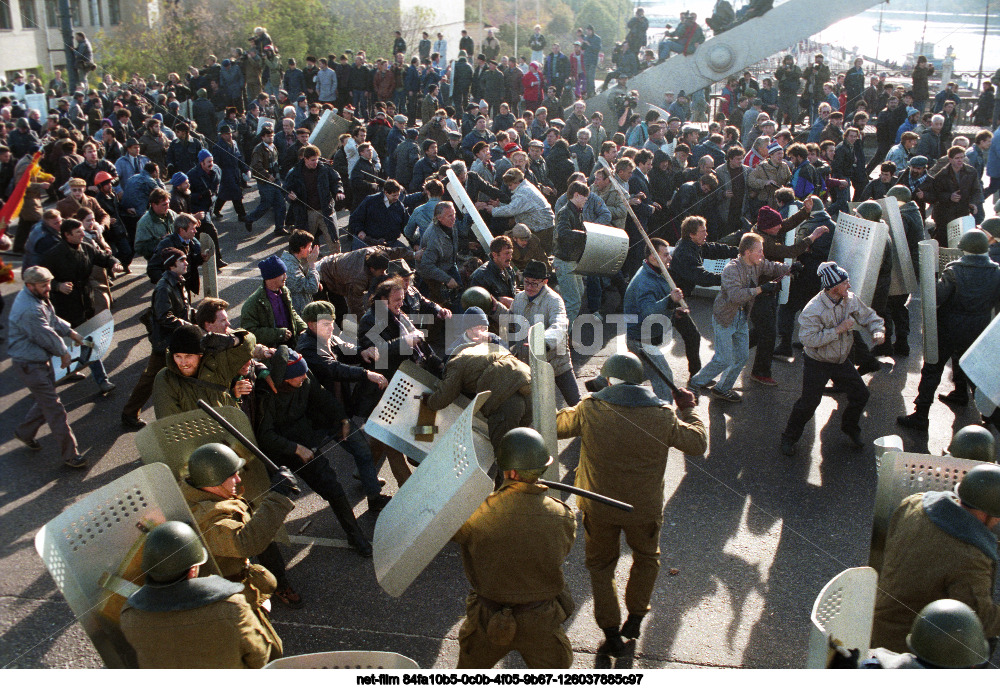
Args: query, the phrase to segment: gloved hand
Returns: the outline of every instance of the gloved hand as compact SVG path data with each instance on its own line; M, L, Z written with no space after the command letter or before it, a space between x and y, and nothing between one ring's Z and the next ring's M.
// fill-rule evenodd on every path
M799 261L794 261L790 268L790 275L797 276L804 269L804 265Z
M774 294L778 292L780 288L780 284L776 282L767 282L760 285L759 286L761 290L761 294Z
M286 466L280 466L278 472L271 476L271 483L270 490L289 498L300 492L298 487L297 480L292 472Z

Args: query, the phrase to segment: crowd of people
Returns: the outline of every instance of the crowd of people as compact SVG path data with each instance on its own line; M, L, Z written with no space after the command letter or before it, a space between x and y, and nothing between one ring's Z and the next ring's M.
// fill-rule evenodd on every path
M529 60L504 56L491 30L477 52L465 30L453 61L443 38L424 33L410 62L400 31L388 59L353 53L285 60L266 30L258 28L248 48L179 76L113 79L67 94L59 73L50 85L58 105L46 115L0 97L0 196L22 203L4 248L21 257L22 288L10 309L7 352L34 404L14 436L32 451L46 423L68 468L87 468L56 390L55 357L72 364L65 338L82 343L78 328L113 305L115 282L141 255L149 282L149 358L120 414L125 430L141 429L141 409L151 399L157 420L198 408L198 400L246 412L261 448L283 468L269 479L249 476L248 463L224 446L200 448L181 487L206 538L172 524L150 534L146 586L131 598L121 624L145 668L201 659L208 666L262 665L283 651L261 603L269 597L291 607L302 605L273 537L293 505L294 484L302 479L329 504L352 548L369 558L373 550L325 453L337 444L352 456L372 513L390 503L377 470L385 458L399 487L414 470L402 452L364 434L361 428L404 360L414 362L441 379L422 404L439 411L463 395L492 392L482 410L498 460L497 490L457 534L473 591L460 641L459 667L487 667L517 649L531 667L568 667L573 655L561 625L573 610L561 569L576 532L571 512L535 482L552 459L530 426L532 383L523 323L541 323L563 406L557 414L558 436L583 438L577 484L636 506L626 519L594 501L581 500L597 622L606 636L601 652L619 657L640 633L658 569L664 471L669 446L695 456L707 450L707 430L696 409L701 393L731 405L744 399L735 388L753 347L752 383L776 386L773 360L803 361L802 394L792 409L778 449L791 457L831 378L847 399L840 426L853 448L864 446L861 423L879 356L909 356L907 295L889 295L890 260L868 305L851 290L851 276L828 256L838 214L852 213L850 203L889 198L900 206L911 260L926 235L943 240L948 222L971 214L982 228L963 237L964 258L945 269L938 284L940 364L924 364L915 411L899 424L923 432L945 362L955 362L987 325L1000 296L1000 220L986 217L986 198L1000 190L1000 144L987 128L971 139L951 133L958 96L949 84L922 120L929 93L915 72L911 89L873 77L868 91L854 69L843 76L843 101L820 54L803 72L789 59L760 87L750 72L725 83L722 120L699 126L685 92L665 94L664 107L642 112L621 68L647 46L648 23L638 9L617 61L613 120L580 99L593 93L601 41L590 26L578 31L569 57L536 30ZM260 284L239 308L239 328L230 323L228 302L201 291L206 269L225 270L219 234L263 231L280 236L283 250L259 262ZM597 320L613 312L635 317L626 328L627 353L613 355L582 397L572 355L581 315ZM621 271L589 276L575 272L587 247L587 222L623 229L629 246ZM217 634L252 640L253 651L171 645L186 616L203 620L244 619ZM702 337L686 301L697 287L720 288L711 310L713 358L701 364ZM613 579L622 530L633 556L624 625ZM688 366L686 388L678 387L661 347L674 330L683 342ZM322 151L309 140L328 110L346 127L333 151ZM665 51L686 53L699 43L687 13ZM940 398L953 407L969 404L969 383L953 363L955 390ZM209 548L227 579L196 578ZM116 389L100 359L88 365L102 394ZM875 120L877 152L869 159L863 141L868 120ZM630 430L657 427L661 452ZM993 636L1000 616L982 617L983 600L968 600ZM511 549L518 551L519 581L503 576ZM527 519L539 537L529 549L517 537ZM169 547L185 554L162 568L154 559ZM514 616L517 631L493 628L500 613ZM357 322L357 341L342 338L344 318ZM779 282L790 276L788 303L778 304ZM728 259L721 273L706 270L705 259ZM243 198L254 184L260 196L249 213ZM867 330L876 347L868 349L854 326ZM993 521L992 502L977 507ZM885 647L903 653L902 637ZM237 222L223 221L226 202ZM615 466L635 465L624 479Z

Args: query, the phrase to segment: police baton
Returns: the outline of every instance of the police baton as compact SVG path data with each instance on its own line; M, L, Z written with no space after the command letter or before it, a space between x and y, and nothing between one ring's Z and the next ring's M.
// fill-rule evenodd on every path
M571 485L537 478L536 483L553 489L570 493L582 497L628 512L633 512L633 505L610 498L606 496Z
M268 456L212 407L203 400L199 399L197 403L199 407L242 444L253 454L264 463L270 472L277 473L282 470ZM299 493L300 489L294 485L292 489L294 493Z

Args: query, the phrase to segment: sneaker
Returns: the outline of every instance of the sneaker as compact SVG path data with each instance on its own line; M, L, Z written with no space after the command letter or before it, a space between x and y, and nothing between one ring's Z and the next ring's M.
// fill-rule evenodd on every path
M121 423L124 428L131 430L138 430L144 428L147 424L147 422L138 417L133 417L123 414L121 416Z
M99 383L98 386L102 394L107 394L115 390L117 386L109 380L106 380Z
M77 469L86 469L88 465L87 459L81 454L77 454L74 458L65 461L64 463L66 467Z
M41 446L36 439L26 439L21 436L15 431L14 435L16 439L22 443L29 449L33 451L37 451L41 449Z
M790 363L794 361L794 354L790 346L789 348L777 349L771 354L773 359Z
M696 393L700 392L705 393L713 389L715 385L715 381L710 381L704 384L694 384L689 380L687 387L692 391Z
M897 424L906 428L925 431L929 428L929 422L926 415L921 415L916 412L909 415L897 417Z
M796 450L795 443L782 439L780 446L781 453L785 455L790 457L795 455Z
M776 380L769 376L764 376L757 374L751 374L751 379L756 382L763 385L772 386L777 386L778 384Z
M368 504L368 509L370 512L377 513L381 511L391 500L391 496L380 494L376 494L374 495L368 496L367 500Z
M722 392L717 389L712 389L712 396L717 399L732 403L737 403L742 402L742 397L739 393L732 389Z

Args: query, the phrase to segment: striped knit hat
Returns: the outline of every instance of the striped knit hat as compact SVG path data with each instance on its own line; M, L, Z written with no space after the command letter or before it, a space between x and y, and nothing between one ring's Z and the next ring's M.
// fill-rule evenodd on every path
M848 273L834 262L823 262L818 268L817 273L820 278L821 282L823 288L828 290L840 284L849 279Z

